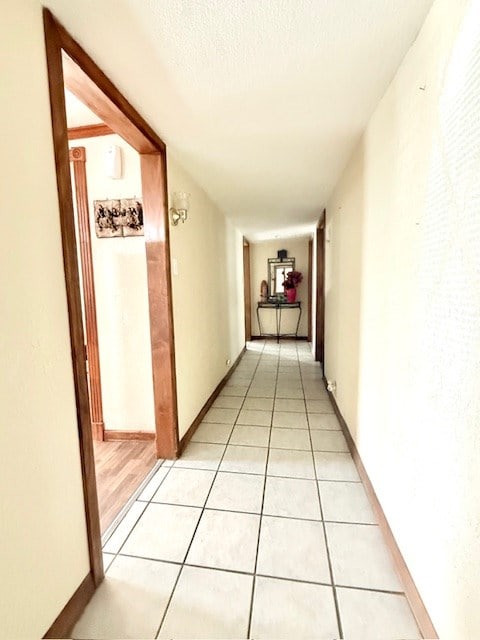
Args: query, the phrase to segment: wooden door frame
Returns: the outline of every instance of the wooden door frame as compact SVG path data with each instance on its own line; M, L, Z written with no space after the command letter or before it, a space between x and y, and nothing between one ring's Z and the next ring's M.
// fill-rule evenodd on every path
M88 374L87 379L89 391L90 407L93 440L104 441L104 428L100 364L96 304L90 229L89 218L88 195L86 168L86 147L73 147L68 154L73 167L74 182L77 213L79 251L82 274L83 304L85 317L86 357L88 365Z
M43 8L43 13L54 148L71 347L87 531L90 561L90 573L74 595L89 593L90 585L97 586L104 577L101 549L101 540L87 380L84 351L84 337L77 254L64 90L65 85L110 127L140 153L147 268L157 452L158 457L175 458L178 451L178 426L172 301L169 248L169 234L167 196L166 145L111 82L90 57L68 33L48 9ZM75 608L71 600L63 612L65 616ZM48 633L54 634L63 627L54 623Z
M325 342L325 322L324 318L325 312L325 238L326 210L324 209L316 230L316 266L317 270L316 277L316 321L315 360L321 362L324 366Z
M312 307L313 285L313 238L310 238L308 242L308 329L307 338L310 343L312 340Z
M251 331L251 288L250 255L250 245L247 239L244 236L243 241L243 263L244 285L244 303L245 325L245 341L250 341L252 336Z

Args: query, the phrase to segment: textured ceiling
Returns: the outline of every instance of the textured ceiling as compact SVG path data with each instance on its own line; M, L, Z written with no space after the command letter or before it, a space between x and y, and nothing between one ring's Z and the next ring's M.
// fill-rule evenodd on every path
M315 223L368 120L422 24L433 0L47 0L46 4L171 147L194 178L244 233L252 239L305 231Z

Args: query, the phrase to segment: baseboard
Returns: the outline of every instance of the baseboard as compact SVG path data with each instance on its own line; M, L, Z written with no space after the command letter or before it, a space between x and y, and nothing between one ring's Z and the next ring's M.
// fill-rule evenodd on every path
M399 548L381 505L363 463L347 424L340 411L333 394L327 390L329 396L345 437L357 469L376 517L395 566L396 571L403 586L405 594L415 618L422 637L431 640L437 639L438 635Z
M154 441L156 436L155 432L136 430L129 431L127 430L104 430L104 441L119 441L132 440L145 441L149 440Z
M180 456L213 403L238 365L246 350L246 345L244 347L235 361L227 373L214 390L198 414L185 434L184 434L179 443L178 456Z
M82 582L43 637L52 639L69 638L72 630L78 619L93 595L95 591L95 585L92 573L89 573Z
M281 341L286 340L309 341L309 338L306 336L286 336L284 337L279 337L280 342ZM270 340L277 341L277 337L275 336L268 336L252 335L250 339L251 340Z

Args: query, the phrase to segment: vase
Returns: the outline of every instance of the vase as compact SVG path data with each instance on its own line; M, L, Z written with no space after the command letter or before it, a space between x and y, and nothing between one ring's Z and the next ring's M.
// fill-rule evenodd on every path
M287 301L288 303L292 303L295 302L296 298L296 289L295 287L293 288L284 290L286 291Z

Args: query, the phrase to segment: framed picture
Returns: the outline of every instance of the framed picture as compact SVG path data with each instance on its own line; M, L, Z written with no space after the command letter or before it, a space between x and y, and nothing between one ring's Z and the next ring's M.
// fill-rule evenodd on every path
M94 200L94 214L96 234L98 238L127 237L144 235L143 207L141 198L127 198L115 200Z
M94 204L95 228L97 237L104 238L121 237L122 235L123 223L120 210L120 200L96 200Z
M120 202L121 215L123 220L123 237L144 235L143 222L143 209L141 199L122 199Z

